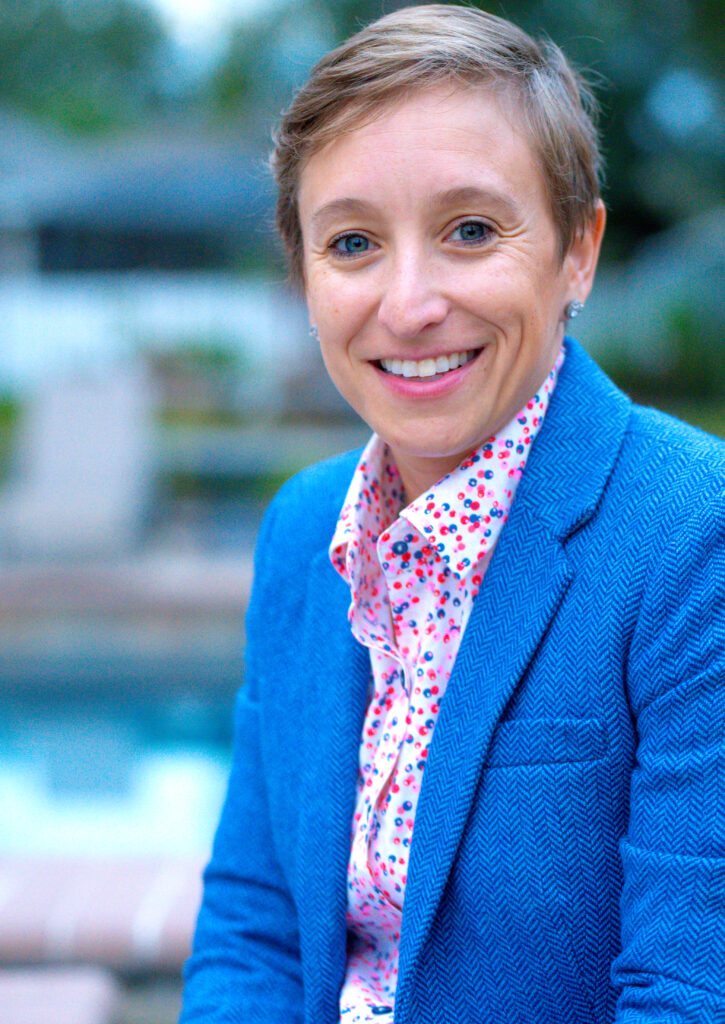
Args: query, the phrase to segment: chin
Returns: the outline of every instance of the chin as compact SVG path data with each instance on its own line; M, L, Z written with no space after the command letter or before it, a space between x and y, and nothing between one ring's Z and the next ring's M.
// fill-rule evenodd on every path
M386 438L390 447L404 456L415 458L448 459L460 456L460 460L483 444L495 431L472 435L444 435L443 431L421 431L413 438L409 435L396 438L391 435Z

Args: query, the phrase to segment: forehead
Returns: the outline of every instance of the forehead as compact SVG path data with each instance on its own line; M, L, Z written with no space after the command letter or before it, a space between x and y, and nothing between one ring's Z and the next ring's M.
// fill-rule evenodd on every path
M333 138L307 157L302 166L298 193L302 225L323 204L374 192L383 193L389 200L433 191L441 194L477 188L509 193L519 204L547 204L545 184L536 154L527 133L519 102L505 92L445 83L409 94L377 106L372 112L344 126Z

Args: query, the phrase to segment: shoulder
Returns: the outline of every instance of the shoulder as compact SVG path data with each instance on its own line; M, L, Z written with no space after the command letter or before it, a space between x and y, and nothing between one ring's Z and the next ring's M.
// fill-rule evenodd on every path
M674 499L676 503L715 499L725 497L725 442L655 409L632 404L630 418L621 453L621 464L627 467L639 477L641 490L661 492L662 500Z
M361 455L361 449L356 449L309 466L294 475L282 486L273 501L279 508L292 508L313 501L319 510L341 504ZM334 509L336 518L340 507Z
M649 584L656 587L664 586L658 579L659 573L671 581L692 579L704 568L710 573L715 558L721 559L725 553L725 442L657 410L633 405L618 467L618 483L613 488L621 508L629 499L632 514L640 520L636 526L632 523L630 544L642 544L642 556L647 555ZM623 516L624 523L633 522L626 512Z
M679 690L681 701L691 701L694 711L710 700L717 700L722 708L725 667L725 608L722 581L725 576L725 443L657 411L634 406L624 454L629 450L632 469L630 480L636 482L641 499L641 512L622 545L623 560L633 590L641 593L629 654L629 702L639 716L642 710L669 691Z
M248 659L253 658L256 650L253 641L258 637L268 636L273 622L277 637L286 634L295 635L306 598L310 579L315 577L327 587L334 587L341 583L327 555L329 546L360 452L354 451L309 467L288 480L273 499L264 518L256 544L253 587L247 613Z
M361 454L361 450L355 450L307 467L287 481L278 492L268 508L260 536L260 545L272 543L283 558L308 559L321 550L326 550L330 542L351 480Z
M591 473L593 465L612 469L612 481L626 479L635 506L639 498L660 493L665 501L686 489L693 498L698 493L713 494L725 487L725 442L658 410L636 404L621 392L579 345L569 339L567 359L563 367L561 394L555 393L551 408L564 407L558 415L557 443L583 445L586 451L581 468Z
M725 441L681 421L672 416L653 408L633 404L628 433L633 443L655 444L663 451L674 457L680 456L689 459L694 459L697 464L703 460L714 470L722 470L725 466Z

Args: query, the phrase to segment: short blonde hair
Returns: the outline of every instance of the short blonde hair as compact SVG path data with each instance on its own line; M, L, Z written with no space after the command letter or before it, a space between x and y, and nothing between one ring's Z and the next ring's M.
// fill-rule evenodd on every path
M549 40L537 41L509 21L476 9L454 5L429 4L398 10L368 25L319 61L285 113L275 134L271 163L278 188L276 223L288 254L293 281L303 282L302 234L298 210L299 179L306 160L340 133L372 118L387 103L443 82L501 90L516 99L542 171L559 240L562 259L576 236L593 220L599 195L602 164L596 127L596 101L582 77L571 67L561 50Z

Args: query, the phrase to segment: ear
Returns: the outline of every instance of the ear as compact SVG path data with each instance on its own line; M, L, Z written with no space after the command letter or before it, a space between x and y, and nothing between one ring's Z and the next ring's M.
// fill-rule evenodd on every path
M574 240L564 260L570 298L585 302L591 290L597 265L606 222L606 210L602 200L597 200L594 217Z

